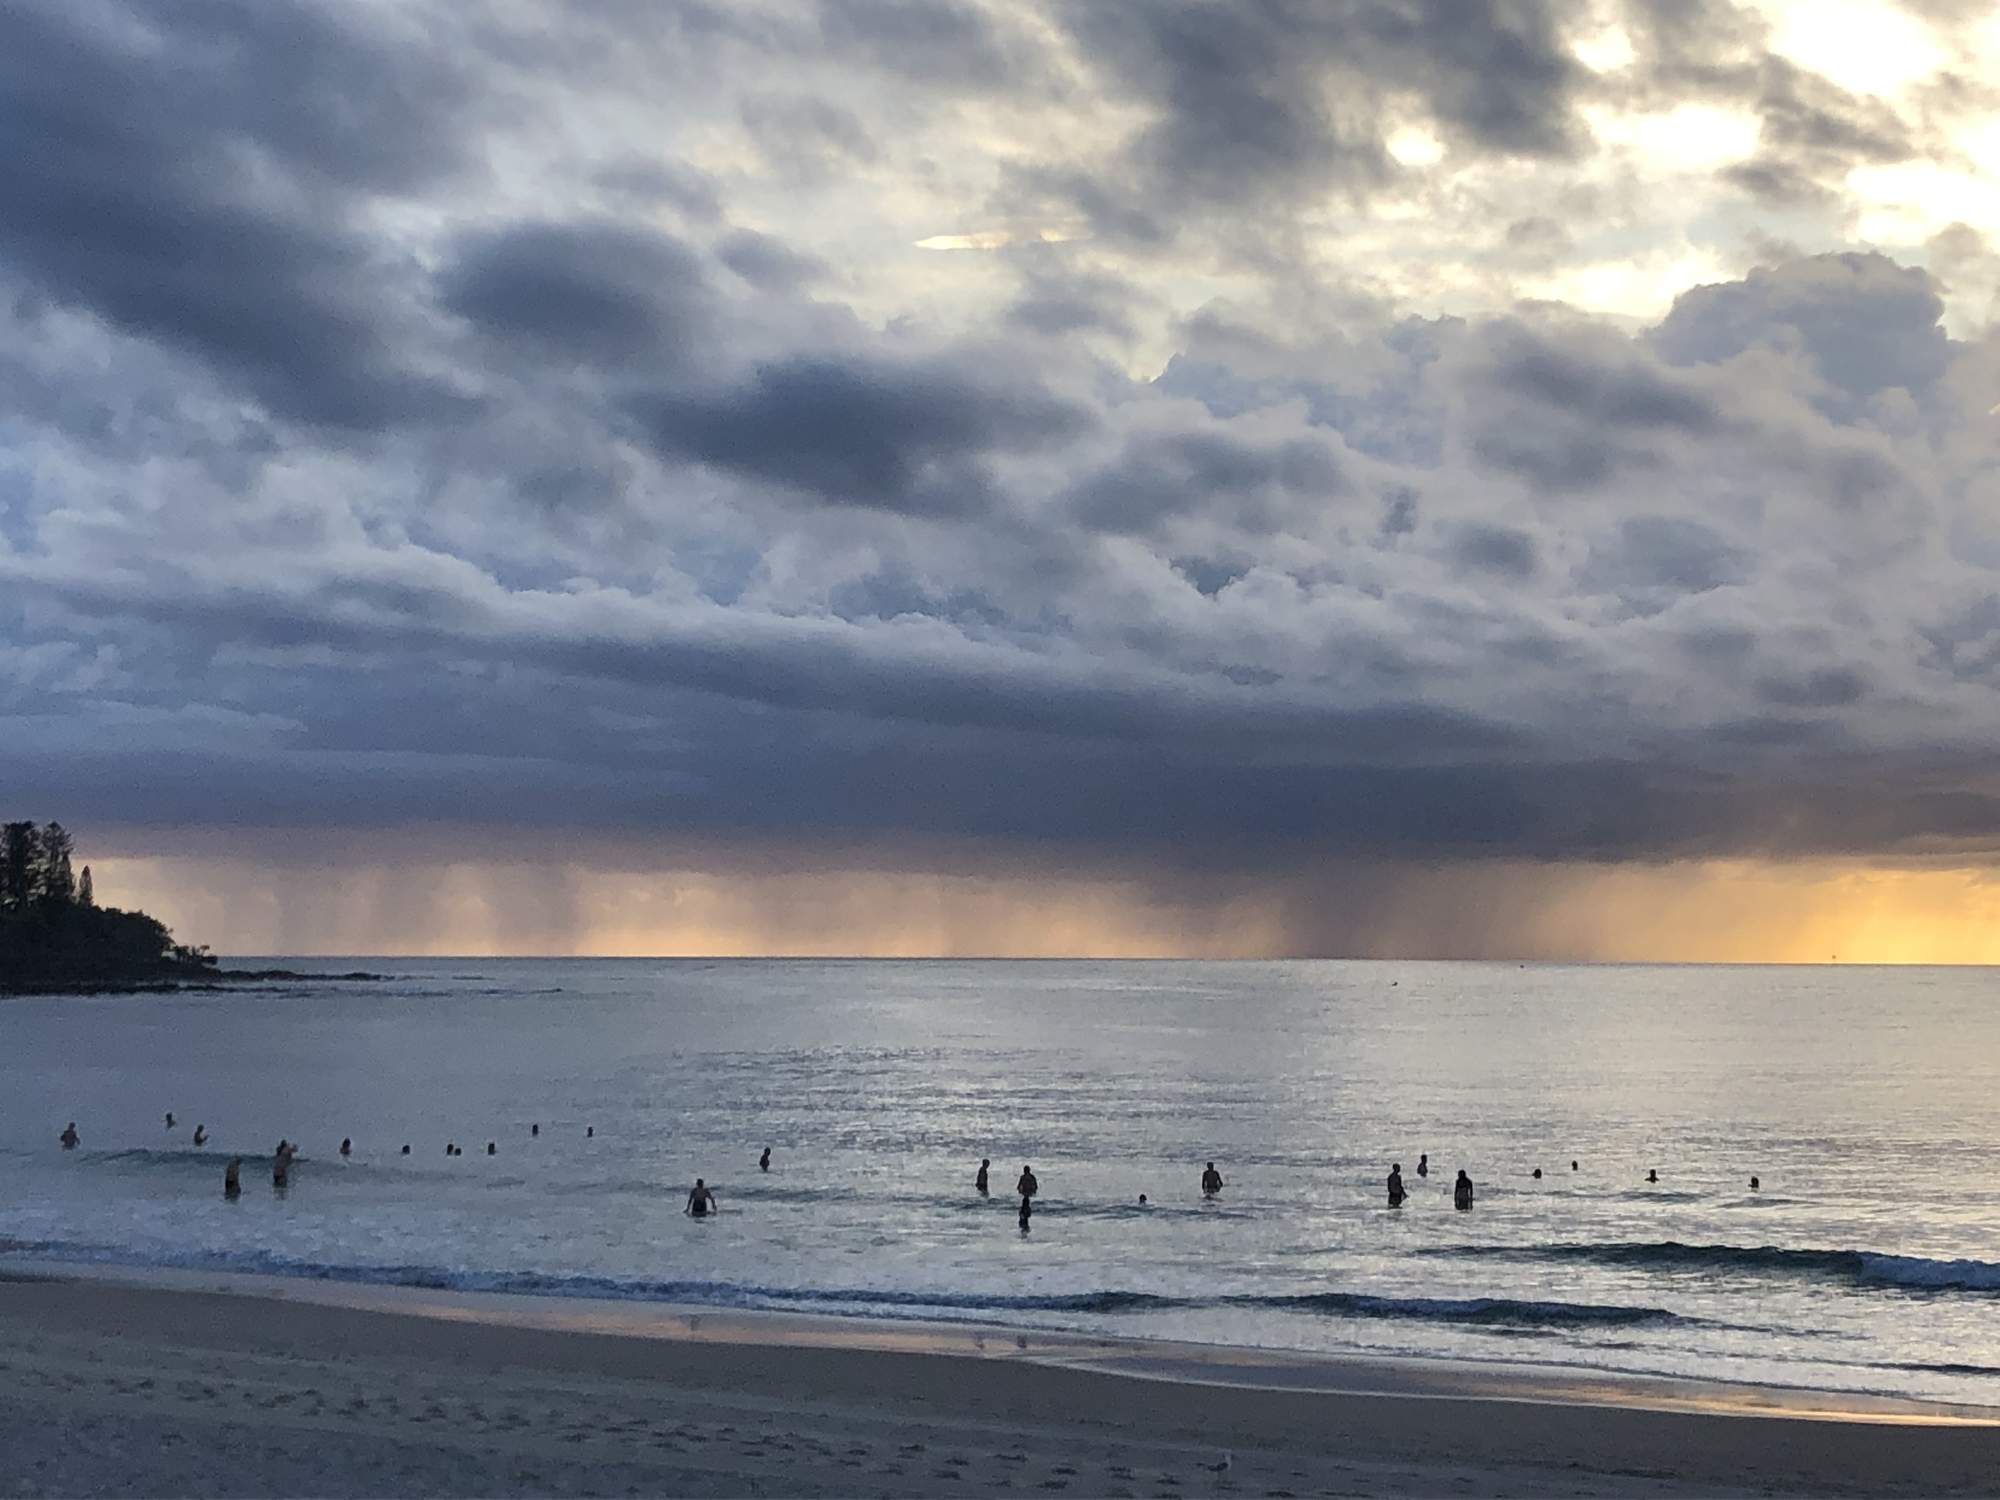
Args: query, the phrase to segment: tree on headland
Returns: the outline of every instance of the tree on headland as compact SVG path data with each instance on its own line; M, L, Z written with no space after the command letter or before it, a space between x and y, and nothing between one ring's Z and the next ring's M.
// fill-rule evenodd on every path
M77 899L75 878L72 869L73 840L59 822L51 821L41 831L41 877L37 898L41 903L65 906L75 904Z
M0 827L0 913L17 913L25 910L33 901L35 877L38 871L40 851L39 832L33 822L10 822Z
M206 949L177 945L166 926L146 913L98 907L88 866L79 881L72 871L73 841L59 823L10 822L0 826L0 991L69 989L142 984L208 974L217 961Z

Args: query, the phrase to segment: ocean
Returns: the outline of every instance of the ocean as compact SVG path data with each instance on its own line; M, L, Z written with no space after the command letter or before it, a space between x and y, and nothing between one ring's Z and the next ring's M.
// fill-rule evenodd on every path
M50 1259L977 1323L1282 1349L1530 1363L2000 1404L2000 1012L1992 970L1342 962L1281 963L255 959L240 964L386 974L375 982L281 981L224 993L0 1000L0 1262ZM1019 1230L1012 1184L1027 1163L1042 1184L1030 1230ZM682 1213L697 1175L714 1187L722 1211L702 1222ZM303 1148L282 1196L268 1170L280 1136ZM1455 1212L1449 1190L1460 1168L1476 1182L1476 1206ZM244 1156L242 1200L223 1201L223 1165ZM1383 1178L1401 1162L1411 1197L1389 1209ZM1199 1175L1213 1159L1227 1186L1204 1200ZM993 1159L991 1198L972 1191L980 1158ZM83 1139L70 1153L56 1139L70 1119Z

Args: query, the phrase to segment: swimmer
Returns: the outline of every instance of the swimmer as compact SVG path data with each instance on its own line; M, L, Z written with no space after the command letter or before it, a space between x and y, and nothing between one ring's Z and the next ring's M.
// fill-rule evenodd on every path
M1531 1174L1534 1180L1541 1180L1543 1176L1542 1168L1536 1167Z
M1462 1169L1458 1173L1453 1194L1454 1208L1462 1210L1472 1209L1474 1198L1474 1186L1468 1174Z
M1649 1169L1646 1180L1650 1184L1658 1184L1658 1179L1656 1169Z
M1760 1189L1760 1181L1759 1177L1753 1175L1749 1180L1749 1186L1751 1191L1756 1191Z
M1032 1198L1039 1190L1038 1180L1033 1173L1031 1166L1024 1165L1023 1171L1017 1182L1016 1191L1025 1199Z
M685 1212L692 1217L699 1218L707 1216L711 1211L719 1211L719 1207L711 1190L707 1188L703 1179L698 1178L690 1193Z
M1571 1164L1572 1173L1579 1170L1579 1163L1574 1159Z
M982 1196L989 1196L989 1179L990 1159L982 1158L981 1162L975 1177L975 1191Z
M273 1158L273 1188L284 1189L288 1181L288 1172L293 1156L293 1150L288 1141L282 1141Z
M352 1145L351 1138L343 1138L339 1148L339 1155L344 1158L351 1156Z
M192 1141L197 1148L205 1146L208 1138L205 1129L205 1125L198 1123L193 1134Z
M1407 1196L1405 1188L1400 1163L1392 1163L1392 1169L1387 1180L1387 1191L1388 1207L1400 1207Z
M1148 1194L1142 1192L1138 1196L1138 1205L1142 1207L1149 1206Z
M1421 1154L1416 1168L1416 1172L1419 1177L1428 1178L1428 1161L1427 1154Z
M762 1149L759 1159L759 1166L761 1171L768 1172L770 1168L771 1152L768 1146Z
M489 1141L486 1148L486 1155L493 1156L497 1154L497 1146L495 1142Z
M539 1124L538 1122L531 1125L531 1137L538 1137L540 1132Z
M586 1132L586 1139L594 1138L594 1126L588 1126Z
M411 1153L411 1145L406 1142L401 1148L400 1154L408 1157Z
M455 1156L459 1152L454 1143L448 1141L445 1152L448 1157Z
M228 1164L225 1171L224 1188L224 1196L226 1200L233 1201L239 1198L241 1194L240 1174L241 1158L234 1158Z
M1201 1179L1201 1191L1205 1197L1211 1197L1220 1191L1224 1185L1223 1178L1211 1160L1207 1165Z
M74 1121L70 1121L59 1138L63 1149L72 1151L79 1144L80 1138Z
M169 1130L174 1129L176 1122L176 1118L172 1111L167 1111L164 1116L164 1120L165 1128Z

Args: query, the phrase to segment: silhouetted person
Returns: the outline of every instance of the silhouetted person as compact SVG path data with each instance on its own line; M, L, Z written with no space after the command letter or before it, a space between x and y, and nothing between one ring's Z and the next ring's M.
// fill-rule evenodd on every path
M1657 1184L1658 1180L1656 1169L1649 1169L1646 1180L1650 1184Z
M350 1157L352 1149L351 1138L343 1138L339 1148L339 1155L344 1158Z
M1416 1174L1421 1178L1428 1178L1428 1163L1427 1154L1421 1154L1416 1169Z
M770 1167L771 1153L769 1146L762 1149L759 1159L759 1166L761 1171L768 1172Z
M198 1123L192 1138L193 1145L198 1148L206 1145L208 1137L205 1129L205 1125Z
M1753 1175L1749 1180L1749 1186L1752 1191L1757 1191L1760 1187L1760 1179Z
M586 1139L594 1138L594 1125L592 1126L587 1126L586 1135Z
M445 1151L447 1156L450 1157L457 1154L457 1149L454 1143L448 1141Z
M539 1124L538 1122L531 1125L531 1137L539 1137Z
M1018 1214L1019 1227L1023 1233L1029 1232L1032 1213L1032 1194L1023 1194Z
M1016 1190L1024 1199L1033 1197L1039 1190L1038 1180L1033 1173L1031 1166L1024 1165L1023 1171L1017 1182Z
M411 1153L411 1145L406 1142L401 1148L400 1154L408 1157Z
M1573 1159L1571 1166L1572 1171L1575 1172L1579 1170L1579 1165L1577 1161Z
M1407 1196L1400 1163L1392 1163L1392 1169L1387 1180L1387 1198L1389 1207L1400 1207Z
M989 1192L989 1179L990 1159L982 1158L981 1162L975 1177L975 1191L982 1196L987 1196Z
M1472 1181L1462 1168L1458 1173L1454 1187L1453 1200L1455 1209L1466 1210L1472 1209L1474 1198L1474 1189Z
M698 1178L689 1196L685 1212L696 1218L704 1217L718 1208L713 1192L707 1188L703 1179Z
M486 1148L486 1155L493 1156L497 1154L497 1144L490 1140Z
M170 1110L164 1114L164 1120L165 1128L169 1130L173 1129L176 1123L175 1115Z
M1533 1180L1541 1180L1543 1176L1542 1170L1538 1167L1533 1170L1532 1174Z
M63 1149L72 1151L79 1144L80 1138L74 1121L70 1121L59 1138Z
M1214 1161L1209 1161L1201 1178L1201 1190L1204 1196L1212 1196L1220 1191L1224 1185L1222 1176L1216 1168Z
M241 1192L240 1176L241 1158L234 1158L228 1164L225 1170L224 1186L223 1191L226 1200L233 1201L240 1198Z
M1138 1206L1145 1207L1149 1206L1149 1202L1148 1195L1142 1192L1138 1196Z
M275 1188L287 1187L289 1170L295 1151L288 1141L281 1141L273 1159L273 1184Z

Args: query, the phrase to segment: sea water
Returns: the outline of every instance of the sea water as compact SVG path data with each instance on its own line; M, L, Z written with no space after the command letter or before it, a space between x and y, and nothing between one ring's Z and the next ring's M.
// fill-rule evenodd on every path
M266 959L302 970L374 969L379 981L278 981L225 992L0 1001L0 1259L49 1258L1048 1328L1273 1348L1557 1364L2000 1404L2000 976L1981 970L1410 963L912 962ZM1042 1184L1030 1229L1019 1229L1012 1184L1027 1163ZM714 1187L722 1212L702 1222L682 1212L697 1175ZM303 1148L281 1195L268 1170L280 1136ZM1450 1184L1462 1167L1477 1184L1474 1208L1454 1211ZM1411 1197L1391 1210L1383 1178L1399 1160ZM242 1200L222 1199L229 1156L244 1156ZM1211 1200L1198 1187L1210 1159L1227 1181ZM992 1159L990 1198L972 1190L980 1158ZM83 1144L65 1153L56 1136L73 1118Z

